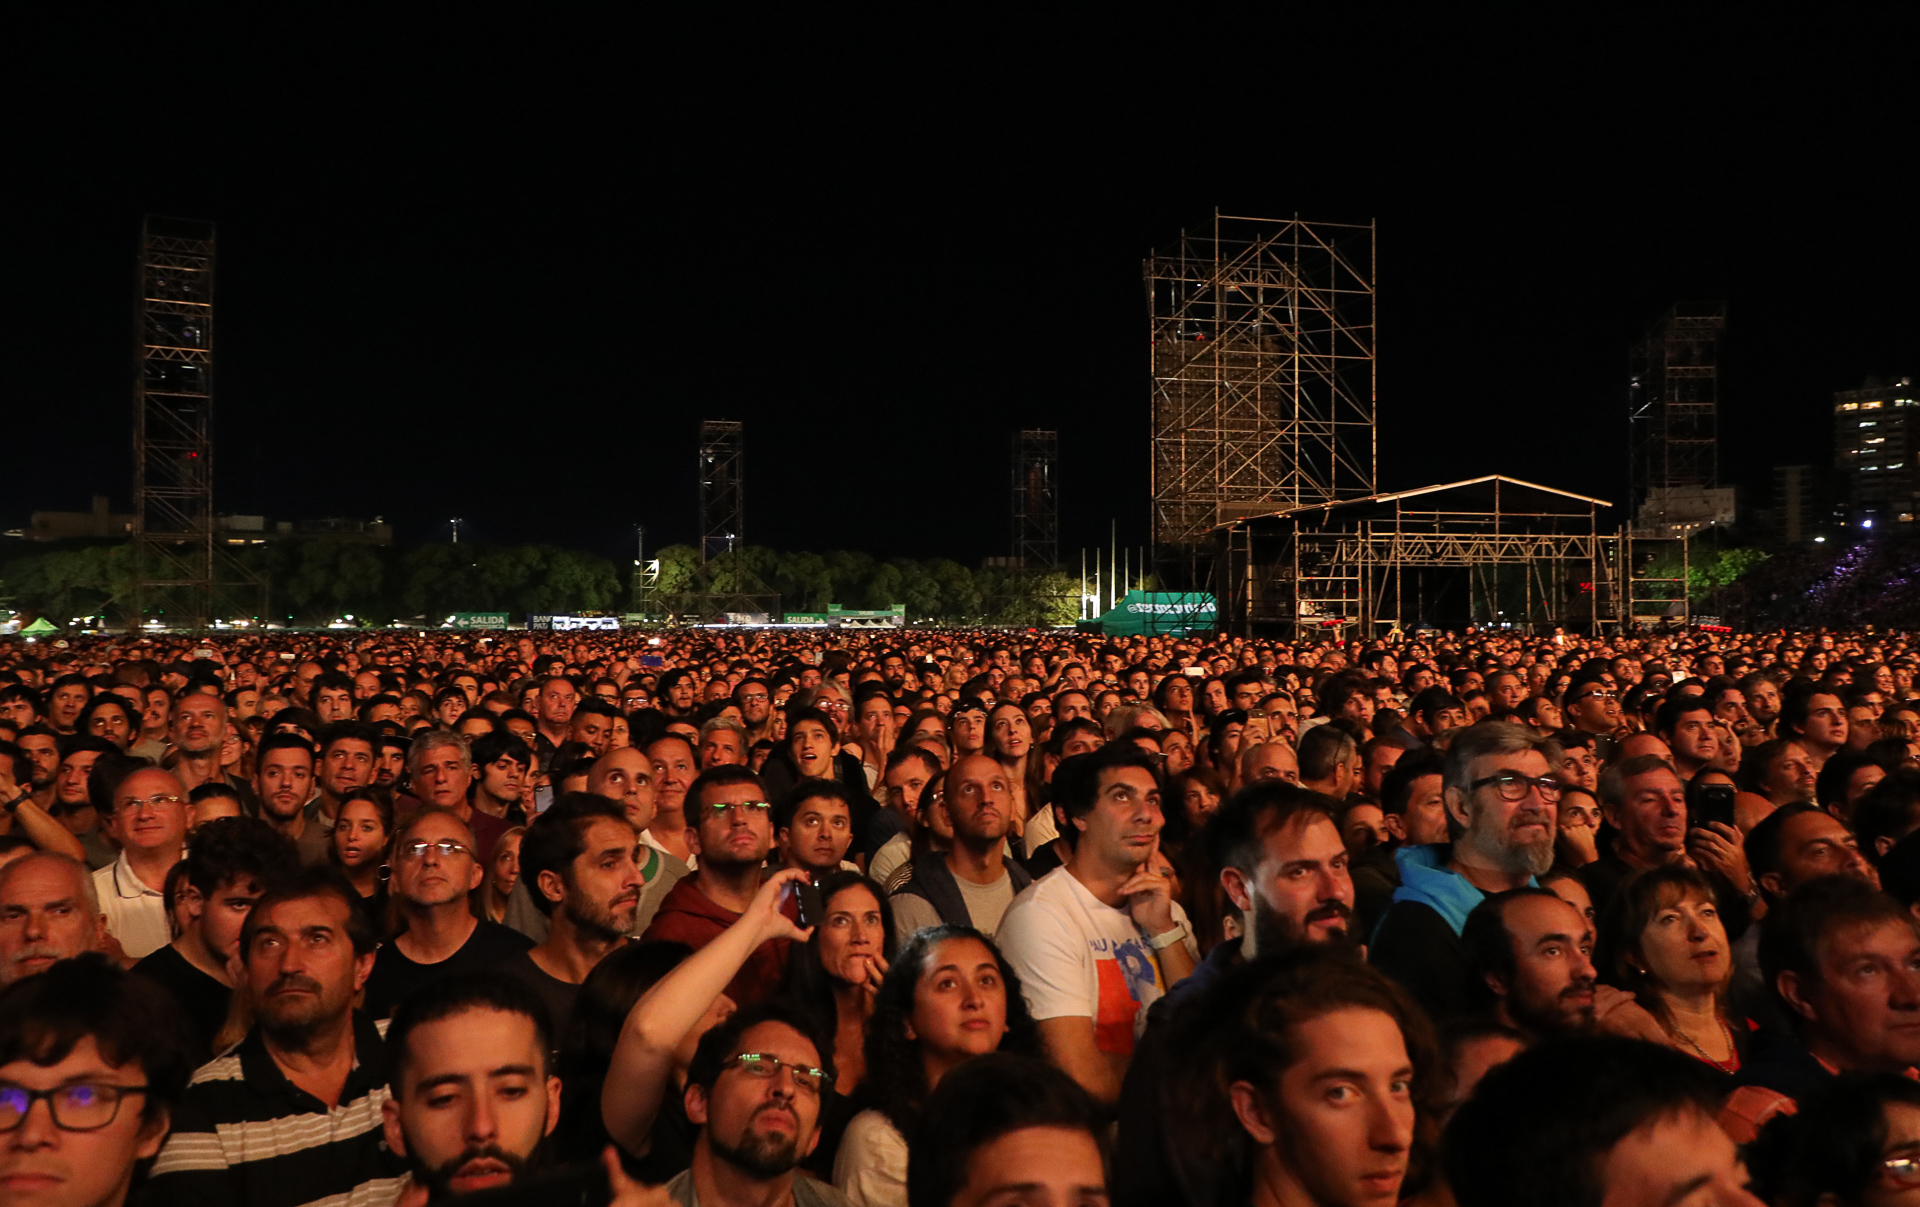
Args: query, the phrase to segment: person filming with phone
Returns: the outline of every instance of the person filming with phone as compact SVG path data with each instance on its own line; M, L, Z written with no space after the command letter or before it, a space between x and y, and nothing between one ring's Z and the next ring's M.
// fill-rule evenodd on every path
M1618 887L1631 873L1675 863L1701 871L1713 883L1720 917L1729 935L1737 940L1751 920L1755 894L1739 831L1727 820L1710 820L1688 810L1686 790L1672 764L1656 755L1640 755L1611 766L1600 777L1598 794L1603 816L1614 831L1612 849L1579 870L1580 878L1591 896L1597 917L1603 917Z

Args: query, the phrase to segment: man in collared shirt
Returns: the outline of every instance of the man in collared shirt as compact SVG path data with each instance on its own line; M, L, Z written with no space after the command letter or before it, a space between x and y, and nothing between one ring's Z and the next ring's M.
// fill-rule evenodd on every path
M248 916L239 942L244 975L258 1021L239 1046L196 1072L152 1173L151 1194L158 1204L288 1207L323 1202L365 1207L392 1204L403 1183L406 1166L382 1141L382 1107L388 1097L388 1073L380 1030L351 1004L372 970L375 940L353 903L354 889L335 870L315 867L262 897Z
M114 791L109 823L122 848L115 862L94 872L95 886L109 931L132 959L140 959L167 945L171 938L163 893L167 875L183 855L186 829L186 789L171 771L148 767L126 776Z

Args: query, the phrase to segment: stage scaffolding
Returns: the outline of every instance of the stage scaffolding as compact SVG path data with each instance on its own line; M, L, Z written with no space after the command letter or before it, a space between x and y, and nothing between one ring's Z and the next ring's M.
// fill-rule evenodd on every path
M1681 302L1669 308L1630 352L1629 407L1630 446L1628 518L1620 533L1620 564L1626 568L1617 615L1623 624L1691 622L1688 583L1691 537L1701 530L1734 521L1734 494L1717 482L1718 345L1726 324L1725 303Z
M1213 531L1225 580L1217 583L1223 630L1250 636L1256 628L1306 637L1314 633L1368 637L1426 622L1423 570L1466 571L1469 618L1477 624L1528 630L1574 625L1593 631L1608 618L1595 609L1614 574L1613 538L1600 535L1598 514L1609 502L1498 475L1369 497L1287 508L1222 524Z
M1012 537L1010 551L1014 566L1035 570L1052 569L1058 564L1057 430L1028 429L1017 432L1013 441L1011 493Z
M1152 519L1155 568L1169 586L1202 590L1219 570L1209 534L1245 516L1370 495L1376 490L1374 227L1361 225L1228 216L1217 212L1204 233L1183 232L1174 249L1149 256L1143 265L1150 321L1152 424Z

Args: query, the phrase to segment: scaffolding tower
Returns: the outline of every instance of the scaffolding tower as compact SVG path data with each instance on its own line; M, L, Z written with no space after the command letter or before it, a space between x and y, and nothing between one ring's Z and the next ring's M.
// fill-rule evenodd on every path
M737 421L702 420L698 452L700 492L699 499L702 562L736 550L743 542L744 503L743 498L743 424Z
M1725 303L1681 302L1670 307L1631 350L1629 389L1630 458L1629 473L1629 517L1620 535L1623 592L1614 617L1622 624L1674 622L1689 623L1687 580L1691 537L1703 529L1733 520L1733 491L1719 486L1717 460L1718 346L1727 321Z
M1184 589L1203 589L1215 574L1218 546L1211 534L1240 517L1373 494L1376 489L1374 226L1228 216L1216 212L1206 233L1183 232L1173 250L1149 256L1144 266L1150 317L1152 404L1152 522L1155 565L1167 583Z
M215 576L215 519L212 506L213 305L216 231L212 223L148 216L142 225L137 292L134 442L134 556L130 628L155 619L169 628L203 629L212 617Z
M1052 569L1058 561L1057 432L1053 430L1020 430L1013 440L1011 495L1012 539L1010 552L1015 565L1030 569Z

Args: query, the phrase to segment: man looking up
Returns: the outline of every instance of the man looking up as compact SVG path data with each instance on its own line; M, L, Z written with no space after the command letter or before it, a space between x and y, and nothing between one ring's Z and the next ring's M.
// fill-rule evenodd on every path
M106 932L91 874L78 862L62 855L35 851L0 868L0 987L45 971L59 961L71 959L84 952L102 950Z
M125 776L113 793L111 825L123 848L116 862L93 873L96 891L107 920L107 928L129 957L138 960L167 945L171 936L164 897L167 874L183 855L186 827L186 793L176 775L158 768L146 768Z
M232 986L228 963L238 952L240 931L251 908L268 886L290 878L298 865L289 847L264 821L245 817L219 818L200 827L185 859L184 912L188 920L180 936L136 963L133 971L165 987L183 1010L196 1042L196 1062L212 1059L214 1039L228 1017Z
M741 724L730 717L719 716L708 719L700 728L699 760L701 771L716 765L729 764L745 765L748 761L745 731Z
M776 847L784 864L807 871L814 881L841 869L852 841L852 800L847 788L837 780L803 779L772 810Z
M744 767L722 765L700 774L686 794L687 808L693 815L686 833L699 865L667 895L643 939L684 942L698 950L719 936L743 914L760 888L762 867L773 847L770 807L758 777ZM778 988L785 971L788 940L776 938L760 946L728 985L727 996L742 1005L766 999Z
M914 862L910 878L890 898L894 917L896 945L903 946L917 930L946 923L971 927L993 938L1014 898L1033 882L1021 866L1006 859L1006 838L1010 827L1014 791L1004 764L982 753L959 758L945 775L942 799L928 807L947 811L954 835L950 849Z
M1463 929L1462 942L1496 1020L1536 1039L1589 1033L1594 1025L1596 973L1592 961L1593 929L1579 910L1545 888L1521 888L1492 895L1472 910Z
M1395 853L1402 881L1374 936L1368 956L1375 965L1406 987L1434 1019L1447 1019L1469 1010L1473 995L1469 968L1459 935L1469 913L1488 894L1533 885L1533 877L1550 869L1554 859L1559 784L1550 774L1548 739L1525 727L1503 722L1484 722L1455 732L1445 758L1443 801L1452 838L1448 845L1405 846Z
M1155 763L1132 743L1119 743L1061 763L1053 779L1055 803L1067 816L1071 858L1018 895L1004 914L995 939L1020 979L1029 1009L1038 1024L1048 1057L1102 1102L1115 1102L1145 1016L1143 1010L1194 969L1198 951L1183 910L1171 899L1169 882L1148 868L1163 822Z
M456 814L440 808L424 808L397 829L392 850L392 898L404 929L393 941L381 947L366 983L365 1009L375 1019L388 1017L399 1001L422 986L459 972L496 970L532 944L526 937L503 925L475 917L467 897L484 879L483 867L474 854L472 832Z
M640 844L621 806L592 792L564 795L530 824L520 846L520 873L530 887L534 903L550 921L545 941L507 961L502 970L526 983L543 1003L560 1034L564 1034L582 983L604 957L629 940L644 883L636 853L651 850Z
M265 736L257 747L254 783L263 819L285 838L294 843L304 865L312 866L325 862L328 840L306 816L305 806L311 794L314 775L314 749L297 734L276 733Z
M537 1166L541 1142L552 1133L560 1118L560 1079L549 1070L554 1033L540 1001L515 979L471 974L440 980L402 1004L389 1029L390 1095L381 1108L387 1147L407 1158L415 1185L424 1186L432 1202L515 1182Z
M1237 786L1245 787L1268 781L1282 781L1296 784L1300 783L1300 763L1294 750L1285 740L1270 740L1242 747L1239 763L1240 775Z
M1839 696L1825 691L1817 690L1810 692L1793 692L1786 697L1778 725L1780 737L1793 739L1808 752L1816 776L1830 757L1847 745L1849 729L1845 708Z
M375 939L355 905L356 891L332 868L308 868L261 897L245 920L240 939L242 969L257 1022L235 1049L201 1069L188 1089L151 1175L155 1202L182 1207L219 1203L259 1207L289 1207L332 1199L344 1203L391 1203L404 1183L404 1161L389 1150L373 1121L388 1096L384 1044L371 1020L351 1007L373 968ZM288 1177L288 1155L298 1154L300 1177Z
M183 697L173 709L170 731L172 744L179 757L174 769L187 792L205 783L223 781L237 787L244 786L230 779L220 766L220 757L227 735L227 707L222 699L208 691L194 691Z

